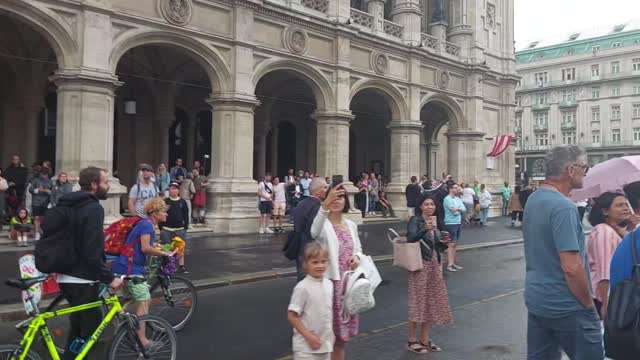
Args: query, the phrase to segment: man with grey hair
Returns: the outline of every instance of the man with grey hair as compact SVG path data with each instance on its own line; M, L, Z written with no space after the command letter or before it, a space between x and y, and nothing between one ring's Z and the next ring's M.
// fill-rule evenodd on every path
M302 266L303 262L302 260L304 249L307 243L313 241L310 231L312 223L318 212L321 205L322 199L324 199L328 186L326 180L321 177L316 177L309 183L309 191L310 195L302 200L294 210L294 225L293 236L296 236L296 240L300 246L298 246L299 252L296 261L297 277L298 281L302 280L305 276Z
M572 190L581 188L589 167L584 149L575 145L554 146L545 156L546 180L529 198L525 207L525 221L523 227L526 269L525 291L524 295L528 313L527 346L527 360L561 360L561 347L571 360L600 360L604 358L600 320L594 306L582 225L578 219L578 210L568 196Z

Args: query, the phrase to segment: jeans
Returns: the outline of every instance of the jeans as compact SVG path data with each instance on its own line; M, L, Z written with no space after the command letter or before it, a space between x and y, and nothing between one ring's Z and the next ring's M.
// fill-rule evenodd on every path
M303 268L304 258L303 252L302 250L296 259L296 274L297 282L299 282L304 279L306 275Z
M502 200L502 215L505 216L509 215L509 200L506 200L504 197Z
M488 207L486 208L481 208L481 224L486 225L488 218L489 209Z
M561 360L561 348L571 360L604 360L603 338L601 328L600 319L594 307L587 309L582 309L574 312L567 316L559 318L546 318L537 316L531 313L528 314L527 344L527 360Z
M91 309L69 314L70 324L70 328L67 346L67 350L62 358L63 360L70 359L74 359L76 355L69 350L69 346L76 338L80 337L86 339L91 336L103 319L101 307ZM68 302L70 306L75 306L97 301L99 297L99 286L92 284L80 284L60 283L59 286L64 297Z
M511 214L511 218L512 222L514 222L516 221L516 217L521 223L523 220L523 211L513 211Z

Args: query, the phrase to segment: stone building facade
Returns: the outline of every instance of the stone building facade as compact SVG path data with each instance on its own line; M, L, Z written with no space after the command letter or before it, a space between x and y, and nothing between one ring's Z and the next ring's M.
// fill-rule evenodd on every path
M362 170L375 170L390 178L389 197L398 210L405 208L404 188L412 175L450 173L460 180L479 180L493 186L513 177L513 152L489 164L483 155L491 149L491 137L509 133L514 114L515 64L513 44L513 0L136 0L67 0L63 1L7 0L0 2L0 75L7 80L0 83L0 160L6 165L14 152L22 155L26 163L55 158L56 171L66 171L72 179L87 165L101 166L111 172L112 195L104 204L110 220L119 216L122 195L134 182L138 162L171 163L177 158L206 161L210 179L207 218L214 231L231 233L255 231L256 179L267 171L283 176L287 168L309 169L329 177L337 173L351 179Z
M578 144L586 147L591 165L616 157L640 154L640 53L640 22L636 21L600 29L573 33L559 39L549 39L523 44L516 53L518 74L522 77L516 91L516 117L515 130L519 136L516 155L519 168L534 180L544 179L543 156L551 146L561 144Z

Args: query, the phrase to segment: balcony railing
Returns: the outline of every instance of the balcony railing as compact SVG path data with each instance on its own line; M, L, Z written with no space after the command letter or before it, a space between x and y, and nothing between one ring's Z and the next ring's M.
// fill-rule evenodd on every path
M577 100L564 100L559 102L558 106L562 108L573 107L579 106Z
M535 103L531 105L533 111L537 111L548 110L550 107L551 106L547 103L541 104L537 104Z
M422 33L421 36L421 41L423 46L430 49L437 50L439 46L438 47L439 42L438 38L435 37L428 34Z
M548 124L546 123L544 124L535 124L534 127L534 132L547 132L548 130Z
M403 26L392 22L385 19L384 24L384 32L389 35L399 38L402 38L403 34Z
M523 129L519 126L514 126L514 133L519 134L521 134L522 130Z
M373 27L374 17L371 15L365 12L357 10L358 9L351 8L350 11L350 15L353 23L357 25L365 27L370 29Z
M566 122L562 122L561 125L561 129L564 130L575 130L576 128L576 122L574 121L568 121Z
M446 53L456 56L459 56L460 54L460 48L458 45L448 42L444 41L444 45Z
M329 0L302 0L301 2L303 6L323 13L327 13L329 5Z

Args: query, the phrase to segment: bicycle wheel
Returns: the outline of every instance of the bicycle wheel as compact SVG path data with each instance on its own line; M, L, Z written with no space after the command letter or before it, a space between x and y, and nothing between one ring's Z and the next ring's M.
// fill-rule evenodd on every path
M177 356L177 341L175 333L170 324L161 318L151 315L146 315L138 318L139 321L144 321L146 337L154 343L151 349L147 350L148 359L158 359L175 360ZM137 329L132 329L129 325L125 323L117 331L109 352L109 360L120 360L133 359L137 360L141 358L142 354L138 341Z
M20 349L20 346L16 345L0 345L0 360L8 360L12 359L12 356L16 350ZM31 360L41 360L41 358L37 353L32 350L30 350L26 357L26 359Z
M189 279L180 276L176 276L169 279L169 285L166 289L159 285L152 288L150 308L149 313L160 317L168 321L176 332L183 329L192 317L196 310L197 304L197 291L194 285Z

